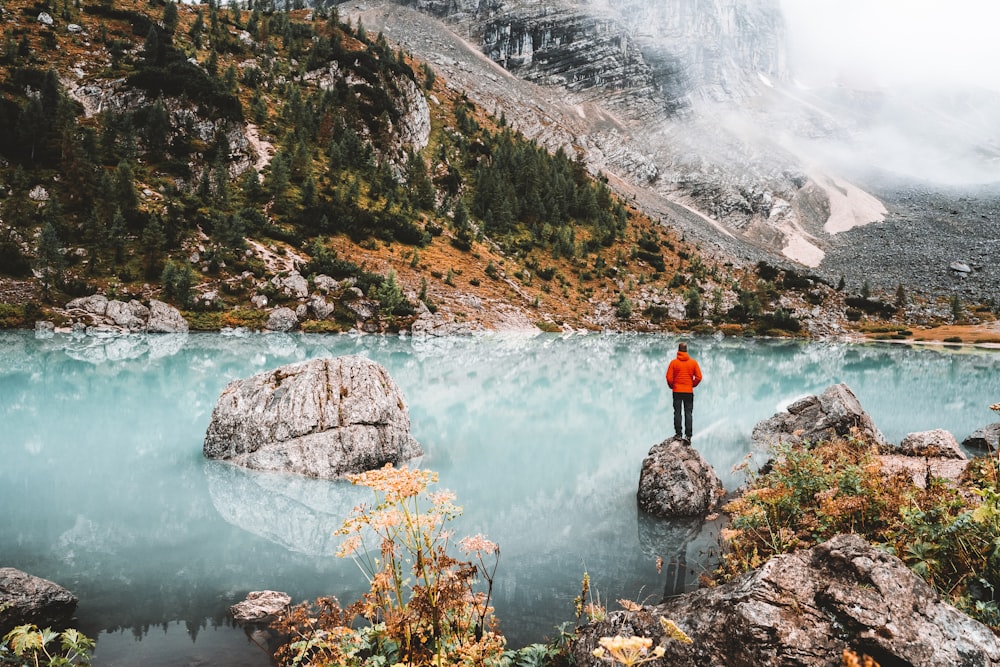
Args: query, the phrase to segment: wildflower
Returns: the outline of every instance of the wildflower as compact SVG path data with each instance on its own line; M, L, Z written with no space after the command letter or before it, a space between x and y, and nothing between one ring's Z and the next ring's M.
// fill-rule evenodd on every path
M593 651L593 655L599 659L609 658L615 662L619 662L628 667L648 662L663 656L665 652L664 646L658 646L650 652L653 642L651 638L634 636L630 637L614 636L616 637L602 637L599 641L600 647Z
M481 533L474 536L468 536L459 541L459 548L467 555L477 552L483 554L492 554L498 552L498 545L484 537Z
M992 405L991 404L990 409L994 411L1000 412L1000 403L996 403Z
M625 599L620 599L616 601L621 605L624 610L631 612L637 612L642 610L642 606L633 601Z
M353 535L347 539L342 543L340 548L336 553L337 557L343 558L351 556L355 553L362 542L361 537L357 535Z

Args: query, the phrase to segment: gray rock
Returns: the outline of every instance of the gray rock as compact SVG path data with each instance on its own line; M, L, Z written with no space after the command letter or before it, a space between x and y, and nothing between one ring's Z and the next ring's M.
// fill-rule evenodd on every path
M951 433L943 429L935 429L927 431L910 433L901 441L899 447L900 453L910 456L931 457L959 459L967 458L961 450L958 442Z
M54 336L55 326L53 322L49 321L35 321L35 338L50 338Z
M229 383L220 396L212 415L203 448L205 457L226 460L251 469L292 472L315 477L334 478L399 462L421 455L420 446L410 433L409 415L401 392L384 367L363 357L343 356L302 362Z
M972 272L971 267L966 263L958 261L954 261L949 265L949 269L957 273L967 274Z
M54 23L52 16L46 12L42 12L38 15L37 20L38 22L46 26L52 26Z
M324 320L330 317L335 312L335 304L328 303L321 295L313 295L309 303L309 307L317 319Z
M297 272L293 272L283 278L275 277L273 280L281 292L287 296L295 298L306 298L309 292L308 281Z
M996 451L1000 445L1000 421L976 430L964 439L961 444L968 448L986 452L989 451Z
M109 301L106 296L99 294L95 294L90 296L77 298L70 301L65 306L66 310L82 310L91 314L103 317L106 313L108 302Z
M147 324L147 331L151 333L186 333L190 330L188 323L176 308L158 300L151 299L149 303L149 318Z
M296 312L286 307L281 307L273 309L269 314L268 319L265 325L265 329L269 331L286 332L294 330L298 325L298 320Z
M288 607L291 602L291 595L281 592L266 590L264 591L253 591L248 594L245 600L230 607L230 612L236 622L266 622L275 618Z
M117 326L129 331L142 331L146 329L150 314L150 309L137 300L132 300L127 303L116 300L112 300L107 303L105 317L111 320Z
M72 34L76 34L80 33L84 30L81 25L75 23L71 23L67 25L67 32Z
M938 667L942 665L1000 665L1000 640L988 628L940 600L937 594L899 559L872 546L858 535L840 535L814 548L774 557L761 567L719 587L701 589L636 612L618 611L609 613L603 622L583 626L570 648L580 667L600 664L591 654L601 636L630 635L650 637L667 650L659 664L683 667L698 665L816 667L839 664L839 657L846 648L870 655L882 665L908 665L914 667ZM665 638L659 618L671 619L694 641L690 645Z
M258 294L251 297L251 303L255 308L260 309L264 309L268 304L268 300L267 296L262 294Z
M75 611L78 601L76 597L66 589L48 580L34 576L13 568L5 567L0 569L0 637L18 625L32 623L40 627L65 627Z
M668 439L652 447L642 463L637 498L639 508L647 513L663 517L705 516L716 508L725 491L721 482L714 470L694 448L679 439Z
M296 319L300 322L304 321L308 316L309 312L309 308L308 304L303 304L298 305L295 310Z
M324 274L321 274L314 277L313 282L317 290L327 294L338 289L339 285L338 281Z
M373 319L377 316L378 310L378 304L370 299L360 298L355 300L345 302L346 307L355 317L358 321L365 321Z
M820 396L810 396L797 401L788 407L786 412L779 413L755 425L751 437L754 444L759 448L766 449L783 442L793 444L804 442L815 442L854 433L876 444L886 444L884 437L871 418L862 408L856 396L845 383L829 386Z

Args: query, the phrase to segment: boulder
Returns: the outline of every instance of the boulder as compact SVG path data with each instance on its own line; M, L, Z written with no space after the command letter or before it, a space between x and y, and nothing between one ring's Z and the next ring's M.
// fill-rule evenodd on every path
M294 330L298 325L298 319L295 311L286 307L277 307L269 313L267 321L264 328L269 331L286 332Z
M317 319L324 320L330 317L334 314L336 306L330 303L319 294L314 294L310 300L309 307Z
M985 626L946 603L899 559L872 546L858 535L840 535L814 548L774 557L757 569L721 586L701 589L637 611L611 611L602 622L583 626L570 648L578 666L602 664L591 654L602 636L648 636L667 650L660 663L677 667L699 665L813 667L837 665L845 648L873 657L880 665L907 665L913 667L937 667L943 665L1000 665L1000 639ZM660 618L671 620L694 641L690 645L666 637Z
M704 459L698 451L681 439L668 439L652 447L642 463L637 498L639 508L645 512L659 517L678 517L705 516L715 509L725 493L723 486L715 471Z
M961 444L965 447L983 452L996 451L1000 445L1000 421L976 430L964 439Z
M236 622L268 622L274 619L287 608L291 601L291 595L281 592L267 590L265 591L253 591L248 594L245 600L230 607L230 612Z
M882 445L886 442L884 437L871 418L862 408L856 396L845 383L829 386L820 396L809 396L794 402L786 410L758 423L752 431L752 441L758 448L767 449L780 443L793 444L804 442L816 442L854 433L872 443Z
M331 293L339 288L339 284L337 280L325 274L321 274L314 277L313 282L317 290L325 294Z
M273 281L281 292L286 296L294 298L304 298L308 296L309 290L308 281L302 275L297 272L291 272L287 277L275 277Z
M958 442L951 433L943 429L935 429L927 431L910 433L899 444L899 453L909 456L961 459L967 458L961 450Z
M73 594L64 588L48 580L34 576L13 568L0 568L0 637L18 625L31 623L41 627L66 627L75 612L78 600Z
M88 313L102 317L105 316L109 300L106 296L99 294L95 294L90 296L77 298L70 301L65 306L66 310L82 310Z
M141 331L146 329L151 310L136 300L131 300L127 303L116 300L110 300L107 304L105 317L113 321L115 325L129 331Z
M337 478L349 473L379 468L388 463L396 464L422 454L419 444L411 435L408 411L401 392L384 367L359 355L305 361L231 382L224 388L213 411L203 447L204 455L209 458L226 460L251 469L290 472L321 478Z
M189 329L188 323L176 308L158 300L151 299L149 303L149 318L147 324L147 331L150 333L187 333Z

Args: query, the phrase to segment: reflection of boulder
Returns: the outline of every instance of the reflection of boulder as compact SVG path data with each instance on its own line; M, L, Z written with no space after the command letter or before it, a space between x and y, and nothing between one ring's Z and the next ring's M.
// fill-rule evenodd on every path
M78 600L72 593L51 581L34 576L13 568L0 568L0 637L18 625L32 623L40 627L54 626L65 627L75 611Z
M930 586L907 568L901 560L871 545L858 535L841 535L811 549L773 557L761 567L723 585L698 590L636 612L610 612L604 621L583 627L570 647L579 665L596 665L592 653L600 637L627 633L649 637L667 649L661 663L678 666L711 665L746 667L753 665L821 666L835 664L846 647L873 657L879 664L930 667L937 665L995 665L1000 663L1000 640L988 628L943 602ZM660 617L672 620L694 641L690 644L665 639Z
M281 473L250 471L222 463L208 462L205 467L209 492L214 506L222 518L231 524L282 546L292 551L314 556L334 556L342 540L333 534L361 501L369 497L371 491L342 482L315 479Z
M251 469L293 472L316 477L335 478L350 473L379 468L388 463L395 464L421 455L420 446L410 434L409 415L401 392L384 367L364 357L343 356L317 359L290 365L231 382L224 388L213 411L203 447L205 457L226 460Z
M704 516L716 508L725 492L721 482L711 465L707 463L700 453L681 439L669 439L652 447L642 463L637 498L639 508L653 515L667 517L690 516Z
M828 440L836 436L847 436L853 431L877 444L885 444L885 439L868 414L862 408L856 396L845 383L829 386L820 396L808 396L790 405L785 412L776 414L770 418L757 423L751 435L754 444L765 450L780 443L791 444Z
M698 573L688 573L688 549L692 541L696 539L702 531L705 521L702 517L681 517L657 519L641 512L638 517L638 538L644 554L649 556L659 564L665 577L664 590L664 599L689 590L689 574L693 583L697 581Z

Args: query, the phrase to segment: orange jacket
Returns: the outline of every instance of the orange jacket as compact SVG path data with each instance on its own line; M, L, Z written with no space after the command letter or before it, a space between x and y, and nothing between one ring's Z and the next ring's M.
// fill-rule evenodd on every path
M683 351L678 351L675 359L671 361L666 372L666 380L669 387L676 393L692 393L694 388L702 381L702 374L698 363Z

